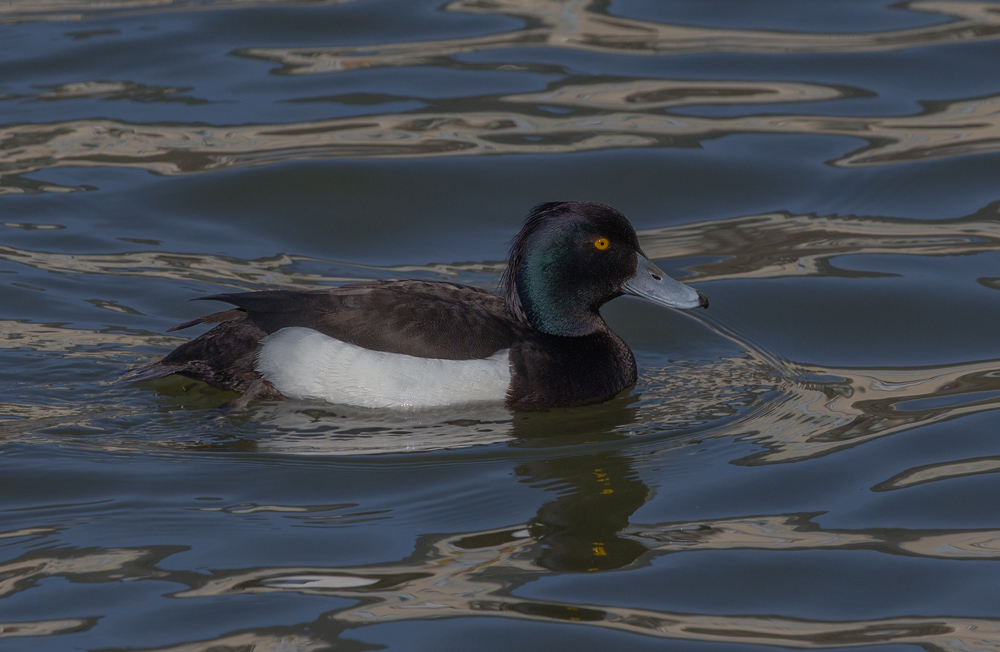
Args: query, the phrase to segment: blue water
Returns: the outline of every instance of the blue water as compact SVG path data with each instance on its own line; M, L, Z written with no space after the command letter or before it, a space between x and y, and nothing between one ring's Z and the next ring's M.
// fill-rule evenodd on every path
M0 645L2 650L591 650L1000 650L1000 519L995 407L1000 406L1000 82L1000 4L988 2L600 2L224 1L14 1L0 7ZM564 198L605 202L629 215L650 258L712 299L709 311L679 313L627 298L606 305L603 315L636 351L638 385L603 406L516 415L494 406L399 412L290 401L231 407L233 395L181 377L130 386L115 381L123 371L161 356L186 339L166 330L210 309L189 299L228 290L322 287L360 279L421 278L495 287L510 238L532 205Z

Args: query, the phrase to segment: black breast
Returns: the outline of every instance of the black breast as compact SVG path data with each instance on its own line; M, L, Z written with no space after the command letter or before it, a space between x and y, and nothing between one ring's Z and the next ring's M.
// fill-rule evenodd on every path
M579 337L560 337L538 333L513 345L510 354L513 376L507 403L508 407L524 410L537 410L557 406L562 407L602 402L634 384L637 377L636 363L632 352L620 338L608 329L590 335Z

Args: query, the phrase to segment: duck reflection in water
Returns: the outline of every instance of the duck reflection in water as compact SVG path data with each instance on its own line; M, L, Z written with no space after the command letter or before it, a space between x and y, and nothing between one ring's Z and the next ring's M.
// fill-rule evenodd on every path
M632 467L631 457L614 450L571 456L555 456L523 463L513 472L531 485L541 485L558 494L556 498L540 507L536 515L528 524L527 531L538 543L538 555L534 562L547 570L586 572L616 569L629 565L647 550L643 544L620 535L629 525L630 516L647 501L650 491ZM513 422L514 445L520 447L545 447L569 443L569 438L581 445L627 439L621 428L638 420L637 396L628 396L598 406L520 415Z
M649 549L633 539L625 538L620 535L628 527L630 516L647 501L650 491L635 472L628 457L612 452L603 452L578 457L558 458L523 464L515 472L532 483L553 483L561 495L542 506L529 524L528 531L540 543L541 551L535 563L549 570L587 572L617 569L631 564Z

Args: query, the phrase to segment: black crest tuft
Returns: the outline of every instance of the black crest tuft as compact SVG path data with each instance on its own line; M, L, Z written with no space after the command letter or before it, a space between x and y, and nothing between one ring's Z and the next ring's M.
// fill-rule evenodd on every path
M507 264L500 281L500 289L509 310L515 317L523 323L528 324L528 319L519 299L515 283L515 273L522 261L527 241L545 223L555 217L572 211L580 202L550 202L539 204L532 208L525 219L519 232L511 241L508 254Z

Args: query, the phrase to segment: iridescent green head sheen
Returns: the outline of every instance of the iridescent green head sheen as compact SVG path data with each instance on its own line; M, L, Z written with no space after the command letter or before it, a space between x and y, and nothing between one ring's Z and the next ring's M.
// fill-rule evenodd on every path
M509 308L518 318L545 333L562 336L581 336L608 328L599 314L599 308L608 301L625 293L635 294L672 307L690 308L708 304L699 293L669 278L653 266L641 252L635 232L623 214L604 204L578 202L560 202L539 205L532 210L511 246L508 266L502 282L502 289Z

